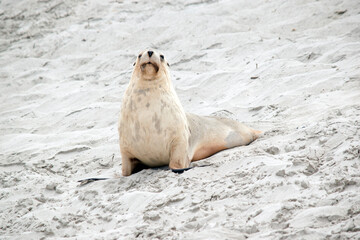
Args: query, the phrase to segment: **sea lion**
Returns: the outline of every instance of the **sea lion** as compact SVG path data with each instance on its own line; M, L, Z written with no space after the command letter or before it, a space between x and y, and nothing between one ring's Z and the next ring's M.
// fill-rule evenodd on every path
M146 50L139 54L135 63L131 79L123 98L118 128L120 148L122 159L122 176L130 176L138 163L151 167L167 165L174 170L185 169L189 167L191 161L195 161L206 158L222 150L251 143L262 133L233 120L219 117L205 117L185 112L173 87L169 72L169 65L163 55L153 50Z

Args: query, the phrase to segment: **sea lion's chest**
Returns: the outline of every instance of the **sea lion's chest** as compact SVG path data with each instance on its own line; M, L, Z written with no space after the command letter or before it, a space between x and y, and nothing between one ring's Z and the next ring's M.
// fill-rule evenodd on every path
M156 89L139 89L135 88L128 92L123 101L120 124L120 143L138 159L149 166L154 166L165 165L169 163L171 146L172 141L180 134L186 131L187 127L187 122L185 113L177 99L173 93L160 88Z

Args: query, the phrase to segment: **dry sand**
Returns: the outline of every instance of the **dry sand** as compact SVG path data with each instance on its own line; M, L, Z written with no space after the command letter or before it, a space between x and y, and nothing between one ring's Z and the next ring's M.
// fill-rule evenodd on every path
M246 239L360 239L360 2L355 0L303 1L276 0L272 1L120 1L1 0L0 8L0 239ZM117 123L122 96L129 80L136 54L148 46L161 50L172 65L171 72L176 90L186 111L202 115L214 114L231 117L266 132L262 137L250 145L221 152L194 165L211 164L206 167L197 167L179 175L164 169L147 169L128 177L121 177L121 159L118 146ZM96 182L80 187L76 181L87 177L111 177L111 180Z

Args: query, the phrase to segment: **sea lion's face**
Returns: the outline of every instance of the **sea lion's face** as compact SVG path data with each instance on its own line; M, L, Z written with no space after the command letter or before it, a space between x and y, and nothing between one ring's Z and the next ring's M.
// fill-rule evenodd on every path
M160 54L153 50L145 50L138 55L136 62L134 65L135 67L134 71L138 74L141 79L147 80L149 81L158 79L162 74L167 73L168 69L167 71L168 64L165 59L164 55Z

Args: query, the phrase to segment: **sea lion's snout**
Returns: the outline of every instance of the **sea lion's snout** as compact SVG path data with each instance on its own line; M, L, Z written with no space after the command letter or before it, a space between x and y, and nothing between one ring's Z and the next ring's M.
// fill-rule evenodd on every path
M140 66L142 71L146 70L145 69L148 65L152 65L152 66L155 70L155 72L158 72L159 70L159 68L157 64L149 61L149 62L144 63Z
M152 80L156 78L159 71L164 61L162 55L152 50L146 50L144 51L138 55L138 64L135 68L139 67L140 69L140 73L145 80Z

